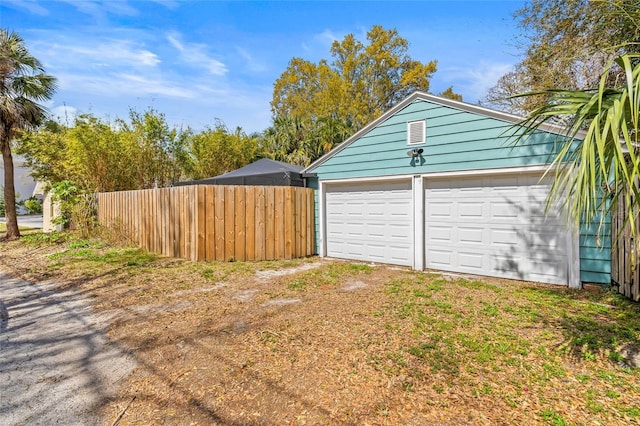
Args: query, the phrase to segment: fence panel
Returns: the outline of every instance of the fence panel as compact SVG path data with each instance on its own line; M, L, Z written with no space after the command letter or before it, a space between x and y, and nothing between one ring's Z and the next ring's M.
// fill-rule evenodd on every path
M264 260L287 259L312 255L314 246L314 198L312 189L296 187L238 186L219 186L197 185L171 188L103 193L98 194L98 220L101 225L122 232L139 247L173 257L188 258L195 261L212 260Z
M624 197L620 197L618 200L617 210L612 211L611 229L612 241L612 283L617 286L618 292L635 301L640 301L640 258L638 250L638 244L633 239L631 233L631 227L626 214L628 209ZM640 225L640 219L636 213L636 230Z

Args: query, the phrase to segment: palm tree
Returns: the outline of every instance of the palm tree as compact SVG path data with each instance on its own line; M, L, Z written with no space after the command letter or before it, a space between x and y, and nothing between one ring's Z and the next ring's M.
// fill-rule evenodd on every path
M20 235L17 224L14 179L14 170L11 146L11 141L16 137L20 131L34 128L40 124L46 116L46 111L38 102L46 101L51 98L55 90L56 82L55 78L45 73L41 63L29 53L22 38L16 33L0 28L0 150L4 164L4 187L5 213L7 228L6 239L18 239Z
M550 202L563 199L572 222L578 227L582 220L590 224L599 219L601 226L607 216L615 209L619 200L624 200L628 221L634 241L638 241L636 223L640 205L639 183L640 179L640 54L622 54L608 64L600 79L599 88L591 90L553 90L517 95L522 96L546 95L549 99L544 105L533 111L523 123L528 129L517 139L516 143L535 131L544 123L565 128L565 134L549 170L562 170L555 177L551 193ZM612 76L619 76L612 85Z

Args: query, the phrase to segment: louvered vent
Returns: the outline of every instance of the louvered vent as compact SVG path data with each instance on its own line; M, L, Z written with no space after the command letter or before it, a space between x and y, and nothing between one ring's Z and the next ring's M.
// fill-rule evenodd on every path
M416 121L408 122L408 144L410 145L421 144L425 143L425 131L426 127L425 120Z

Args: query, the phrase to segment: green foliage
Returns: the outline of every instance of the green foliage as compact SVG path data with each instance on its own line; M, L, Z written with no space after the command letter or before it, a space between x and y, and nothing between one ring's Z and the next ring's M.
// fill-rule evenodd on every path
M64 181L73 181L78 189L88 193L143 189L168 186L181 180L210 177L239 168L261 157L261 153L257 136L247 136L239 127L232 133L219 121L213 129L208 128L199 133L170 127L161 113L151 109L142 113L130 111L128 120L117 119L112 123L104 121L90 114L78 115L70 127L49 121L37 131L24 133L17 143L17 152L25 157L27 166L33 170L34 177L51 184Z
M430 79L436 70L436 61L424 63L412 59L408 53L409 44L395 29L387 30L377 25L368 30L366 43L357 40L353 34L349 34L341 41L334 41L330 51L332 60L322 59L317 64L301 58L292 58L287 68L275 82L271 105L274 118L273 126L265 132L263 144L275 159L303 165L307 165L416 90L428 91ZM449 88L442 94L453 99L462 99Z
M238 128L232 133L219 121L214 128L208 128L190 138L188 149L190 157L189 174L194 179L201 179L225 173L244 166L260 157L259 150L258 137L250 136L243 132L241 128Z
M58 182L64 180L69 177L69 167L66 167L65 162L68 158L66 143L66 134L68 130L66 127L53 121L49 120L44 123L37 131L23 132L20 137L16 141L15 152L25 158L25 165L31 170L31 174L34 178L43 182Z
M42 204L41 200L33 196L23 201L23 203L24 207L28 210L29 214L41 214L43 210Z
M463 100L461 95L453 91L453 87L449 87L439 94L439 96L440 96L454 100L458 101L462 101Z
M41 246L61 244L68 240L71 236L70 234L55 232L47 233L39 232L32 234L24 235L20 241L28 245L37 246Z
M300 165L306 165L328 152L335 146L349 137L354 131L352 123L338 118L321 118L312 124L305 123L302 119L295 117L279 116L274 118L273 125L264 132L261 142L264 150L268 155L277 160Z
M428 90L430 78L437 68L434 61L425 64L411 59L408 53L409 41L399 36L397 30L386 30L380 26L373 26L367 34L367 45L358 40L350 33L341 41L335 41L331 47L332 63L322 60L316 64L300 58L292 59L287 69L275 83L273 100L271 104L274 116L287 116L299 118L306 122L314 122L321 118L339 117L352 122L355 128L360 128L415 90Z
M54 183L51 188L52 200L58 203L60 211L59 215L52 220L53 224L57 225L61 225L65 228L71 228L79 230L82 236L85 237L92 235L97 225L97 212L96 197L94 193L84 190L73 181L63 180L63 181Z
M549 425L558 426L567 426L568 424L555 410L551 409L546 409L539 414Z
M117 120L119 131L131 156L137 157L137 164L143 165L135 169L134 177L135 185L140 188L164 187L180 180L185 176L188 165L188 144L193 132L189 128L185 131L170 127L166 122L164 115L151 109L141 113L131 110L129 118L130 124L123 120Z
M78 203L80 196L80 188L72 181L64 180L54 184L51 189L53 202L59 202L60 208L60 215L53 219L53 223L56 225L61 225L68 227L71 221L74 208Z
M610 61L620 54L640 52L640 6L636 0L530 0L515 15L522 30L522 49L525 57L512 71L503 76L487 95L487 101L500 109L519 114L535 110L545 103L548 98L543 93L525 98L511 98L515 93L530 92L539 92L549 89L583 90L597 87L599 79ZM620 74L612 74L613 79Z

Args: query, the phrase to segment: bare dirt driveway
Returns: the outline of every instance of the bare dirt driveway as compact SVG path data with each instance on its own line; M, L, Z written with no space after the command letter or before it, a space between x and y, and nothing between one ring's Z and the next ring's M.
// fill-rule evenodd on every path
M640 306L608 291L587 292L534 283L416 271L396 267L314 258L264 262L192 262L159 256L131 247L113 245L64 233L24 235L20 240L0 244L0 269L33 285L0 279L0 299L7 309L0 339L0 425L29 424L182 425L502 425L617 425L640 424L640 370L628 355L640 347ZM137 367L128 375L131 359L103 337L107 328L109 340L129 349Z
M87 425L100 423L93 415L94 409L112 395L117 386L135 368L133 358L116 345L108 341L99 318L93 312L86 298L76 293L55 291L51 285L43 284L36 285L10 278L0 271L0 422L4 425Z

